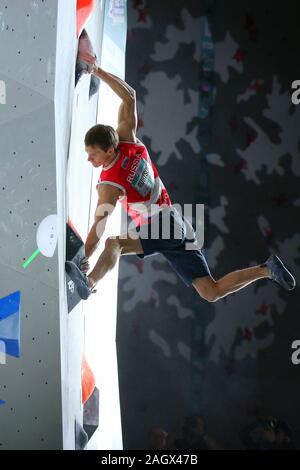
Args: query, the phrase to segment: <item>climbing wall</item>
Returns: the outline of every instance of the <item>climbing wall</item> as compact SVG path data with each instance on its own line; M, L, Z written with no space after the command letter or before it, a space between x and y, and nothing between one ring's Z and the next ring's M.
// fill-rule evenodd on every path
M1 82L0 119L1 128L0 139L1 156L0 179L0 359L0 449L49 449L74 448L75 419L81 420L80 380L83 337L82 320L78 314L69 324L66 302L64 275L66 210L65 205L65 177L71 117L76 51L76 0L21 0L0 1L0 78ZM67 372L72 369L73 383L66 381ZM75 362L70 362L71 354Z

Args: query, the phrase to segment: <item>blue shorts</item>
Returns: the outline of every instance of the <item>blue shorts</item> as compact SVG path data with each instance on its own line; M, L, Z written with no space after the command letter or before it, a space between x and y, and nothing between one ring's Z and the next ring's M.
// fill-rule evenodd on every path
M202 251L198 247L196 241L196 235L192 226L186 218L181 215L173 205L170 209L164 209L157 214L148 219L149 223L142 225L136 229L138 233L144 253L136 255L141 259L160 253L164 256L172 268L188 287L190 286L195 278L207 276L211 275L207 262ZM163 218L163 212L169 220L170 232L166 238L166 233L162 237ZM186 250L186 242L190 247Z

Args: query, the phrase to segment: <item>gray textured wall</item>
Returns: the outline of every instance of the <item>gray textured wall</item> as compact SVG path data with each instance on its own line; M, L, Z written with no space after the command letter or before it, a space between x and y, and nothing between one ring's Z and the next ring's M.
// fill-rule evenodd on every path
M293 12L277 4L268 9L259 2L210 2L189 1L163 2L142 0L129 2L126 79L137 90L139 121L138 136L148 145L149 151L174 202L185 203L204 202L209 206L204 243L212 273L217 278L232 270L264 261L272 250L278 253L299 278L299 175L299 139L300 109L290 104L290 83L298 77L297 33L299 29ZM228 448L241 448L238 431L260 413L274 415L288 421L295 432L295 439L299 444L297 398L300 389L299 372L291 362L291 343L297 336L299 290L287 293L269 281L261 281L214 304L207 305L192 289L187 289L159 256L143 261L128 256L120 262L118 337L120 388L125 449L148 448L147 433L153 425L160 425L171 431L178 419L195 410L204 415L209 431ZM215 56L214 77L216 95L210 119L204 122L198 117L201 103L199 88L204 17L209 16ZM202 189L205 179L210 183L208 193L204 194Z
M0 298L18 290L21 292L21 358L6 356L6 363L0 366L0 397L7 402L0 407L0 443L2 449L58 449L75 447L75 417L82 421L81 392L81 359L83 343L83 321L80 310L68 317L66 301L64 265L65 256L66 192L66 167L70 134L76 52L76 0L68 2L47 0L16 2L0 2L1 29L0 52L1 61L0 78L6 83L6 103L0 106L1 138L1 198L0 247L1 253ZM46 216L57 213L58 242L52 257L47 257L41 254L25 269L21 266L37 248L37 231Z
M62 442L61 413L59 317L57 248L52 259L40 255L25 271L21 265L36 249L36 232L40 223L47 215L57 214L56 193L56 170L54 136L54 85L57 9L57 1L50 5L40 3L36 8L28 0L21 10L17 2L0 1L1 19L5 27L1 29L0 53L1 59L1 77L6 83L6 104L0 106L1 124L1 286L1 298L16 290L21 290L21 359L7 356L7 364L1 366L1 394L6 403L0 410L1 416L0 441L4 449L60 447Z

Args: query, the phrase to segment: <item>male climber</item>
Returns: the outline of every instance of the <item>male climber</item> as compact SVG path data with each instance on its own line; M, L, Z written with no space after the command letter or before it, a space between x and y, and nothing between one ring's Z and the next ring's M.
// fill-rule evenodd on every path
M88 155L88 161L96 168L103 166L97 186L98 194L98 203L94 223L88 235L85 245L85 259L80 268L72 262L66 262L66 270L76 285L81 299L87 299L103 276L114 267L122 255L134 254L141 258L161 253L187 286L193 286L201 297L209 302L213 302L241 289L258 279L267 278L277 283L287 290L295 289L295 279L277 256L273 254L262 264L228 273L219 279L213 279L202 250L197 247L195 232L191 225L172 204L169 195L160 178L156 168L150 158L146 147L136 136L137 123L136 92L125 81L101 69L92 55L84 53L80 58L89 65L89 72L106 82L122 101L119 109L117 130L105 125L94 125L85 135L85 148ZM115 207L119 200L136 226L122 235L106 238L104 249L93 269L86 276L89 266L88 259L97 248L108 218ZM166 237L163 225L165 213L169 214L168 221L170 229ZM156 230L154 238L151 231L154 224Z

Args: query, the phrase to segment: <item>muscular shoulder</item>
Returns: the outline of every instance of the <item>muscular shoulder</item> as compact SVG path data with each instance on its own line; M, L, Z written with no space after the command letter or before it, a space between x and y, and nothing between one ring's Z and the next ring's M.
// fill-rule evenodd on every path
M114 182L103 182L97 185L98 199L102 204L115 204L118 200L120 198L124 196L124 190Z

